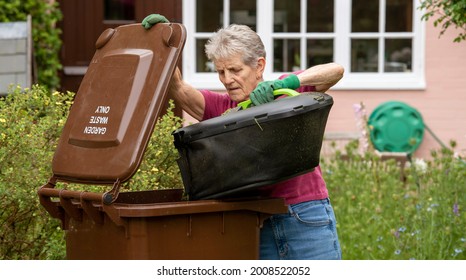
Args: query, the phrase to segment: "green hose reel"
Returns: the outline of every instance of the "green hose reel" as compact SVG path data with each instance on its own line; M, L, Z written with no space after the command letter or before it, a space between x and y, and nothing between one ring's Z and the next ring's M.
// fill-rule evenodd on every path
M389 101L378 106L371 114L368 121L368 125L370 130L370 139L376 149L382 152L404 152L410 154L414 152L418 148L422 141L424 134L424 130L425 126L421 115L417 110L403 102L393 101Z

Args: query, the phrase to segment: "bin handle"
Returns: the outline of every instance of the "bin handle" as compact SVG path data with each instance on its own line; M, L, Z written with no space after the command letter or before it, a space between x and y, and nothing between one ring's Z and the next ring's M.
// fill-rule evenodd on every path
M72 198L80 201L83 211L98 224L103 224L103 215L99 209L93 205L94 202L101 203L102 207L114 223L119 226L124 226L125 222L120 218L119 214L112 205L109 205L116 200L119 192L120 181L115 182L114 187L109 192L103 193L95 193L84 191L75 191L63 189L54 189L58 180L55 176L52 176L47 183L39 188L38 193L40 203L52 217L61 220L64 230L66 217L65 213L70 217L78 221L82 221L82 213L77 204L72 202ZM53 201L52 198L59 198L59 201ZM108 204L104 201L110 202Z
M63 189L59 191L59 198L60 204L66 213L73 219L81 222L83 217L82 218L82 213L75 204L74 206L72 200L72 198L75 196L71 195L70 195L69 191Z
M274 98L282 95L292 96L296 96L300 94L294 90L286 88L282 88L284 89L278 89L273 91ZM253 105L251 100L249 98L248 100L241 102L237 106L241 108L239 109L246 109L252 106Z
M163 41L167 47L170 47L170 40L172 36L173 32L173 30L171 26L170 25L166 25L167 27L164 26L164 29L162 31L162 35Z
M57 192L54 188L56 184L57 179L53 176L54 177L51 177L47 183L39 188L38 193L40 203L53 218L56 218L62 221L62 227L64 227L64 214L63 209L59 207L57 203L52 201L50 197L57 197Z

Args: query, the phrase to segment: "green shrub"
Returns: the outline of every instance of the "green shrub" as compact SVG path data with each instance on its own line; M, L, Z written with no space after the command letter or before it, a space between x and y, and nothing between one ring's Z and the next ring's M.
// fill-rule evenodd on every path
M147 147L142 161L138 171L128 182L124 187L132 191L174 188L183 188L181 176L176 160L178 157L178 152L173 143L173 137L170 133L182 126L183 120L175 115L173 111L174 107L174 102L170 100L167 112L158 121L152 135Z
M70 107L74 94L69 92L63 94L56 92L51 94L43 87L35 86L31 89L12 88L7 96L0 99L0 200L2 207L0 211L0 259L65 259L65 248L64 233L60 226L59 220L52 218L39 203L37 191L40 186L44 185L52 174L51 166L53 155ZM136 174L124 188L132 190L141 190L173 187L178 188L182 187L181 178L176 163L177 152L173 146L171 132L176 128L180 127L182 120L173 114L173 102L170 103L167 114L158 120L139 170ZM94 186L85 186L100 192L103 188ZM69 186L76 188L84 186Z
M0 197L2 207L0 211L0 256L4 259L50 259L63 258L63 246L57 246L57 240L63 240L58 220L52 219L39 204L37 190L46 180L50 176L51 164L51 158L73 95L71 93L61 94L57 93L51 94L42 87L35 86L31 89L25 89L23 94L21 87L13 88L7 97L0 99Z
M361 260L372 259L466 259L466 217L464 210L466 203L466 166L449 148L434 152L431 160L412 159L402 171L400 164L392 160L383 161L373 152L368 152L362 155L356 152L358 143L354 142L346 147L346 160L341 159L342 153L337 151L335 157L323 160L322 167L336 214L340 241L344 258Z

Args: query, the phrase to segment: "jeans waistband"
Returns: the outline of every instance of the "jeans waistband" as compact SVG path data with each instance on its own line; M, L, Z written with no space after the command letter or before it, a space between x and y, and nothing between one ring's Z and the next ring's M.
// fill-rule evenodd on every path
M310 206L315 205L323 205L330 204L330 199L328 198L324 198L326 199L314 200L313 200L302 202L295 204L288 205L288 208L291 214L293 212L292 208L295 207L307 204L308 205Z

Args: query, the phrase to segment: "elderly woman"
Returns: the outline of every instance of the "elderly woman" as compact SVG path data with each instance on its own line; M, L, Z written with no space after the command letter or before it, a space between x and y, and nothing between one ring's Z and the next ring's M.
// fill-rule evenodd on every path
M219 30L210 38L204 49L208 57L214 64L220 80L226 89L226 93L218 93L207 90L199 90L193 87L183 80L178 68L171 81L169 95L181 105L182 109L198 120L201 121L222 115L228 109L236 107L239 102L250 99L255 106L274 100L273 90L283 88L290 88L300 92L306 92L313 91L324 92L337 83L342 77L344 70L340 65L333 63L314 66L306 70L293 73L279 79L270 81L264 81L263 76L266 63L266 55L264 46L259 36L247 26L234 24ZM264 188L264 196L284 198L288 206L288 213L273 215L265 221L260 233L260 259L341 259L341 252L336 229L336 220L329 200L328 191L319 166L313 171ZM162 16L155 13L146 17L141 24L147 29L158 22L169 22Z

